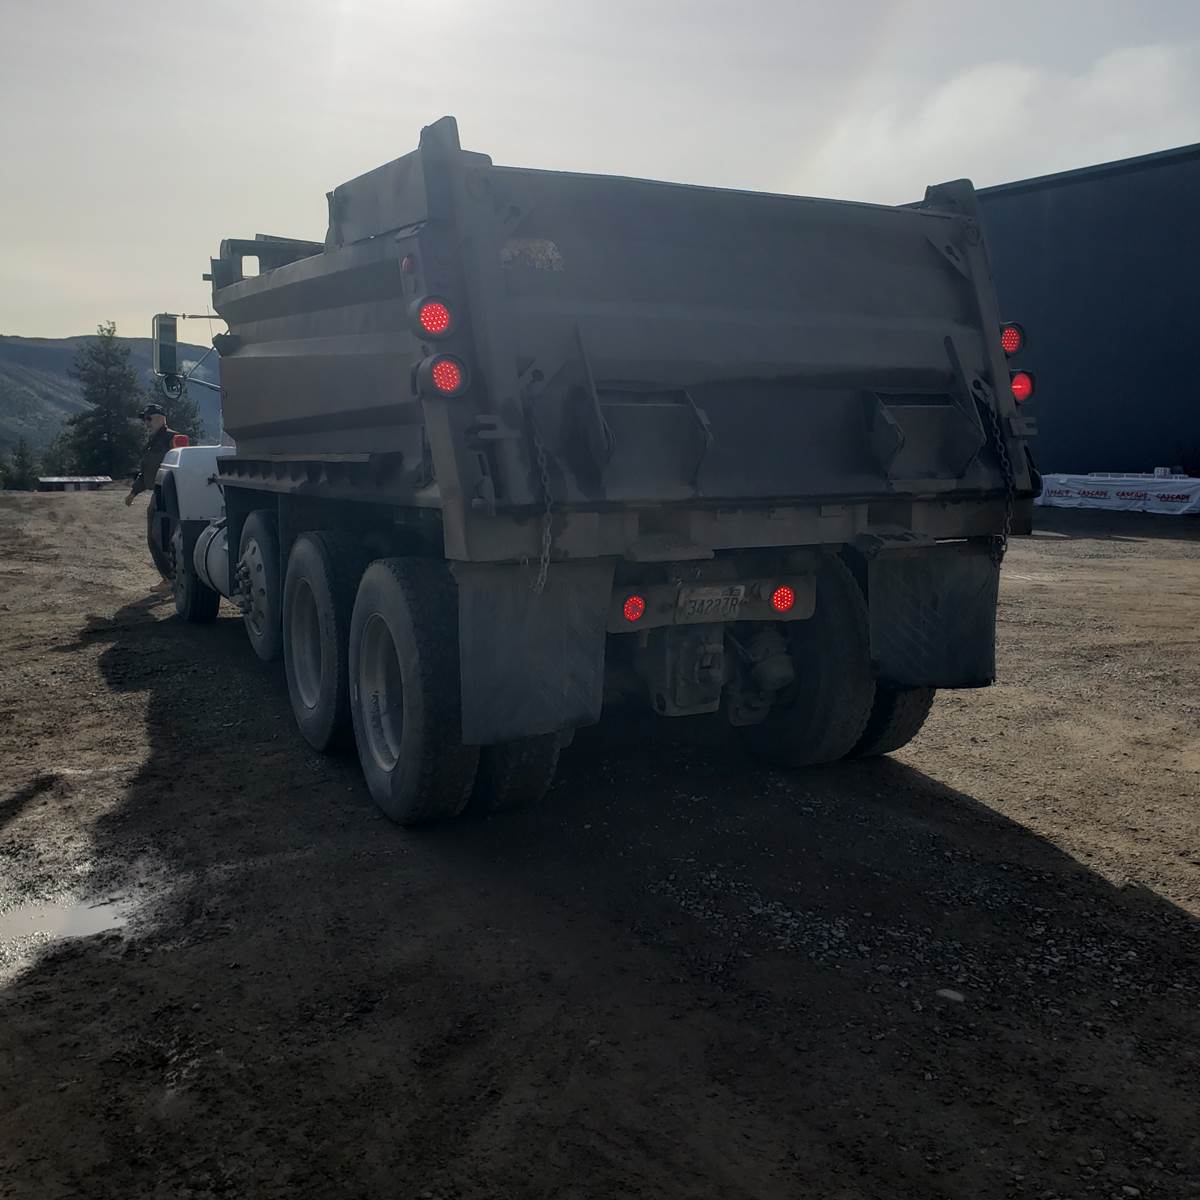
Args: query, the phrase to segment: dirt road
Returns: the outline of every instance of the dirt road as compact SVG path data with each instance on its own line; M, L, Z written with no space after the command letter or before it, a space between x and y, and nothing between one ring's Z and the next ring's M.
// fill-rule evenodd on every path
M208 629L180 625L145 560L141 520L113 494L22 497L0 496L0 910L0 1196L7 1198L345 1197L534 1198L1182 1197L1200 1195L1200 533L1166 518L1123 521L1112 536L1069 513L1012 549L1003 575L999 687L941 698L927 732L896 758L791 774L751 766L712 725L606 723L579 736L547 804L529 813L419 833L401 832L375 813L352 760L319 758L293 734L281 672L255 660L232 613ZM86 938L48 940L44 913L76 930L128 923Z

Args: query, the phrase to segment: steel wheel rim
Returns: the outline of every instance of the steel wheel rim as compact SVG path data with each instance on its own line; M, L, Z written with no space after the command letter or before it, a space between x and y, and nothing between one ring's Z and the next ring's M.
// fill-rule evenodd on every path
M358 664L358 693L367 750L377 766L387 773L393 770L399 761L404 722L402 676L397 649L389 626L380 614L374 613L367 620L362 631Z
M245 615L246 622L255 637L263 637L267 627L266 583L264 559L260 545L255 538L249 538L241 562L247 569L249 577L249 607Z
M314 709L319 701L322 672L322 659L319 618L316 599L307 581L299 579L294 586L290 608L289 637L293 678L301 701L305 708Z

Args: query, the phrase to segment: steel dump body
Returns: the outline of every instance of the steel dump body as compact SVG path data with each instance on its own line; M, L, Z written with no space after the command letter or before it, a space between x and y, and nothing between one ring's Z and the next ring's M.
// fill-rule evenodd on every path
M459 147L453 121L427 128L419 150L331 192L329 230L323 245L270 239L226 243L213 266L214 305L231 329L220 340L225 424L239 451L219 464L225 482L267 491L440 510L444 554L459 561L513 562L537 556L545 507L556 513L552 558L645 558L657 537L674 559L702 558L729 548L815 545L904 532L931 540L996 535L1011 501L1017 530L1026 525L1034 481L1023 445L1030 430L1011 400L992 284L969 183L932 190L921 208L894 208L500 167ZM435 394L421 365L440 353L453 355L468 372L467 388L452 399ZM427 297L444 299L455 319L445 339L424 336L413 313ZM242 279L242 257L257 254L264 271ZM1007 498L997 432L1013 466Z

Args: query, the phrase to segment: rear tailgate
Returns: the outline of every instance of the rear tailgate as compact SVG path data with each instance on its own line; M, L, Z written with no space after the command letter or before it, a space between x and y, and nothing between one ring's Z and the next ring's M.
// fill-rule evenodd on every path
M969 185L956 185L960 211L907 209L492 167L487 186L512 215L500 249L505 341L512 343L537 427L554 460L556 495L577 504L713 500L722 502L1000 491L1003 483L981 403L995 405L1002 420L1014 414L999 343L999 321ZM1010 456L1025 469L1014 427L1004 425Z

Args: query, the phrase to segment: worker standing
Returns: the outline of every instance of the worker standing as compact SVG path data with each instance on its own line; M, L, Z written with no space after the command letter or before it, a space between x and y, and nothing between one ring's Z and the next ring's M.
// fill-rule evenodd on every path
M148 431L148 439L140 454L139 471L133 478L130 491L125 499L125 505L130 506L137 495L153 487L159 467L166 452L171 448L177 433L169 428L164 408L156 403L150 403L139 414Z

